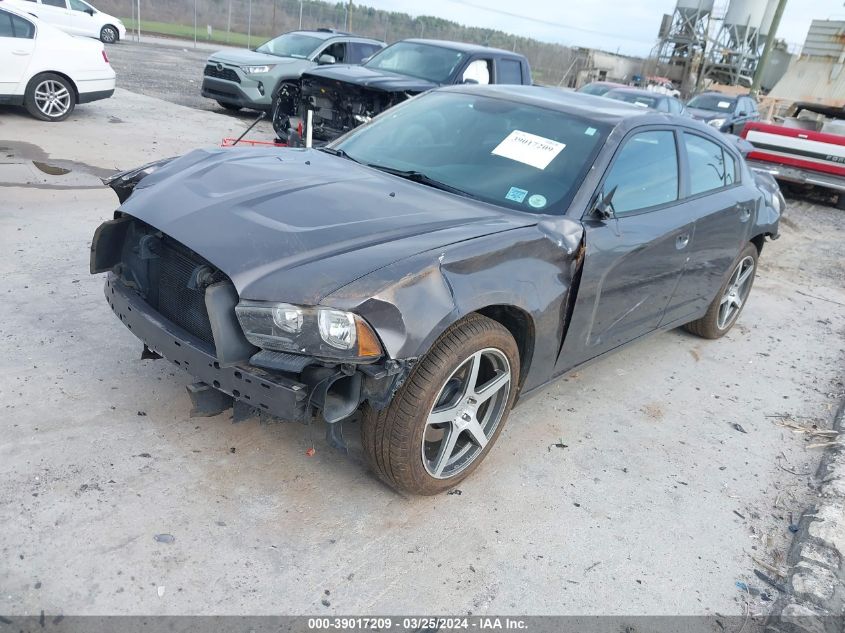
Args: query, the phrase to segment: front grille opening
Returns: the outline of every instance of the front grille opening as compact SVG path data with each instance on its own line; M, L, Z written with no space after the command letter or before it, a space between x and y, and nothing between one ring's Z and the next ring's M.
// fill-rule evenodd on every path
M204 75L241 84L239 77L235 71L229 68L223 67L219 69L216 64L207 64L204 70Z

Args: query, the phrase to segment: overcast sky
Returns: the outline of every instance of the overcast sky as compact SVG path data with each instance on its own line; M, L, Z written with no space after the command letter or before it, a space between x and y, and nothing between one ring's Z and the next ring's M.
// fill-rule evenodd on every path
M567 45L591 47L635 55L647 55L655 44L662 14L673 12L676 0L425 0L361 0L360 3L382 9L405 12L413 16L432 15L468 25L485 27ZM845 19L845 0L789 0L777 36L795 44L802 44L812 19ZM716 9L726 6L726 0L716 0Z

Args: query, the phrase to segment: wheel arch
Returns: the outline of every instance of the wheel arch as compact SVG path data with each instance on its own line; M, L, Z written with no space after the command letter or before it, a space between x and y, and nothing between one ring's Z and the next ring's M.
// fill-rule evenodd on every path
M75 104L79 104L79 92L78 87L71 77L67 74L63 72L55 70L43 70L34 75L28 82L24 93L27 94L30 88L38 79L44 75L50 74L59 76L66 80L72 87L74 95Z
M757 249L758 257L762 252L763 248L767 235L771 235L766 233L760 233L749 239L750 243L754 244Z
M518 383L520 390L524 382L530 367L534 352L536 333L534 320L530 313L523 309L513 305L501 304L495 304L478 309L474 312L497 322L508 330L516 342L520 357L520 373ZM470 315L464 315L461 320Z

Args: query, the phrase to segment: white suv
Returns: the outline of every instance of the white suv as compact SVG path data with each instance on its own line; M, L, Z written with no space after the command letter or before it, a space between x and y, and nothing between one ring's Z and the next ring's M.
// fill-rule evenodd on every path
M88 39L74 37L28 14L12 8L8 2L0 1L0 104L24 105L32 116L45 121L61 121L69 116L77 103L85 103L110 97L115 90L115 73L108 60L103 44Z
M102 12L83 0L4 0L22 11L30 13L44 21L70 34L96 38L105 43L113 43L125 38L126 29L120 19Z

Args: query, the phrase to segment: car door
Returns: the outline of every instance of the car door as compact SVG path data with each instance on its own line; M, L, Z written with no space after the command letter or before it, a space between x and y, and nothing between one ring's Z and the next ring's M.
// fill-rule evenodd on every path
M631 131L618 149L599 190L605 198L612 195L614 217L602 218L587 213L582 221L585 231L585 256L568 332L558 359L557 371L563 371L650 332L657 328L683 274L694 243L694 215L681 196L685 177L680 165L676 134L671 128L656 127Z
M716 295L738 254L749 240L755 201L753 190L739 183L739 158L724 145L713 139L689 130L683 130L680 146L682 161L687 166L686 199L695 216L695 245L683 279L664 316L663 326L704 312Z
M0 8L0 96L22 95L22 89L17 88L27 77L27 70L31 62L35 48L35 27L32 22Z
M73 33L80 35L91 37L99 37L99 28L98 21L93 14L94 12L92 7L86 3L79 0L68 0L69 7L68 14L68 21Z
M32 12L47 23L57 27L67 32L73 32L73 27L71 22L66 0L41 0Z

